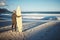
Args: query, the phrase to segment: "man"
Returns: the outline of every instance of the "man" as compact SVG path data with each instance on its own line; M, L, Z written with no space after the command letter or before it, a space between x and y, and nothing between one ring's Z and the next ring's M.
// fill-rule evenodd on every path
M14 28L16 32L17 29L17 26L16 17L21 17L22 16L17 16L16 13L16 11L14 9L12 16L12 32Z
M17 26L16 17L16 11L14 9L12 16L12 32L14 28L15 30L16 32L16 24Z

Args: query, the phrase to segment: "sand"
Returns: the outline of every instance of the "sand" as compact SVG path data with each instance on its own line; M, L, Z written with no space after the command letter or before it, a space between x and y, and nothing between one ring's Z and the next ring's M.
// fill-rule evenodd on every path
M42 24L38 22L35 22L23 23L23 32L22 33L16 32L14 31L13 33L11 29L11 25L10 24L8 28L8 26L0 28L0 40L56 40L54 39L58 40L60 36L59 32L60 33L59 31L60 29L59 25L60 26L59 24L60 22L56 22L50 21L52 22L42 23ZM34 27L34 25L35 25L35 26ZM59 29L59 30L58 31L58 29ZM58 37L58 35L59 35L59 36ZM57 37L56 38L56 36L57 36Z
M0 33L0 40L23 40L23 33L16 32L8 31L6 32Z

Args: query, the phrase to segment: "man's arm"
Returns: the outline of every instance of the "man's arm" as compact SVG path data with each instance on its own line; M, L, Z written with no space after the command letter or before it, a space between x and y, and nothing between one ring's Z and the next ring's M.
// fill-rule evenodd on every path
M21 17L21 15L19 16L16 15L16 17Z

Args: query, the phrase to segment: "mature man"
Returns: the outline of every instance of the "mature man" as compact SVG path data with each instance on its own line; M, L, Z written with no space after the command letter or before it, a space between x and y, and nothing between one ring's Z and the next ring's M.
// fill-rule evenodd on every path
M16 32L17 29L17 26L16 17L21 17L22 16L17 16L16 13L16 11L14 9L12 16L12 32L14 28Z

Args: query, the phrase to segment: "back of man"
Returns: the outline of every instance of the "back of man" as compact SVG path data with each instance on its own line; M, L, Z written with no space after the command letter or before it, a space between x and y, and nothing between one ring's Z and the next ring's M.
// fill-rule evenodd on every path
M15 24L16 24L16 14L14 12L12 15L12 23Z
M17 29L16 24L17 26L16 17L16 12L14 11L12 15L12 32L14 28L16 32Z

